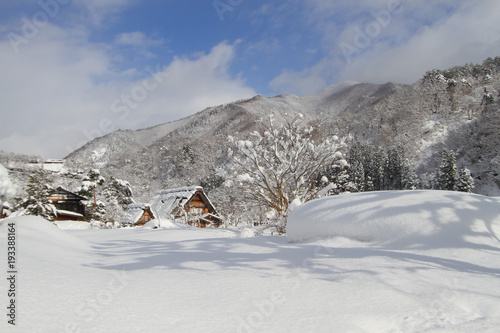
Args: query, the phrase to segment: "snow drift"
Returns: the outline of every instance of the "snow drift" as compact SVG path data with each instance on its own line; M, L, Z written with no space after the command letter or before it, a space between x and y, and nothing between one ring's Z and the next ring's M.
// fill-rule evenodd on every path
M16 226L16 231L18 242L20 256L28 252L30 256L35 257L41 262L46 262L57 263L74 261L75 257L79 257L90 249L89 243L69 234L60 228L55 224L37 216L20 216L11 218L0 220L0 233L7 233L8 224L13 222Z
M180 226L176 224L176 223L169 219L161 218L151 220L142 226L142 229L156 229L160 228L167 229L178 229L181 227Z
M287 237L290 242L302 241L322 237L344 237L360 241L379 242L390 242L403 246L469 247L478 242L480 237L489 242L498 242L500 238L500 201L494 198L460 192L438 191L384 191L339 195L311 201L299 207L289 215L287 229Z

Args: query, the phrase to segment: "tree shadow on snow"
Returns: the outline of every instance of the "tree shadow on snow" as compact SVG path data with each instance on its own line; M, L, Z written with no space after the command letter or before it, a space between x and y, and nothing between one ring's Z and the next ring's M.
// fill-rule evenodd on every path
M302 244L289 244L284 237L263 236L250 238L215 238L174 241L122 240L111 241L104 243L97 243L92 246L95 261L86 265L93 267L115 270L134 270L157 269L206 271L225 270L248 270L260 272L261 275L276 275L288 270L294 270L303 266L304 262L314 257L317 246ZM274 271L275 267L284 269L278 273ZM150 231L153 232L175 232L175 230L167 230L165 231Z
M500 277L500 269L498 265L486 266L484 258L475 262L469 254L468 258L453 257L453 249L470 251L478 251L486 256L500 255L500 243L498 239L498 212L492 211L488 200L496 200L480 197L475 200L465 200L462 196L450 192L442 194L453 200L448 204L427 202L423 203L408 202L400 211L381 206L357 213L374 218L385 217L397 219L399 214L420 214L424 212L436 227L430 235L412 235L382 242L375 241L356 244L347 247L338 245L333 234L329 241L318 240L299 243L288 243L285 237L221 238L211 238L170 241L161 241L155 235L155 240L133 239L119 239L93 244L94 261L87 265L103 269L132 271L153 269L162 270L186 270L204 272L222 270L245 271L256 273L260 276L271 276L282 275L288 272L301 272L309 276L329 281L339 281L346 278L346 273L358 273L373 277L380 273L380 268L356 267L345 263L351 260L378 258L388 258L388 269L401 269L411 273L423 270L437 269ZM176 233L176 229L143 231L154 233ZM400 197L407 193L396 193ZM451 218L445 214L454 214ZM203 232L198 229L192 232Z

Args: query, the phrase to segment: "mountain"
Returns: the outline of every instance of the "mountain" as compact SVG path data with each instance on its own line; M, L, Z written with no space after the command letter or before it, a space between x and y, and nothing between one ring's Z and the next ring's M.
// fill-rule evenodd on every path
M130 181L138 197L145 200L155 190L167 187L196 184L214 178L228 161L228 135L244 136L261 128L259 120L271 116L279 119L280 114L303 114L306 121L319 124L324 136L337 135L361 142L383 147L402 146L421 174L439 166L441 152L444 148L456 151L458 162L471 170L476 182L476 193L500 195L500 159L499 155L500 135L499 93L500 89L500 57L486 60L482 65L469 64L445 70L433 70L424 74L422 79L411 85L393 83L377 84L346 82L331 86L316 94L308 96L282 95L268 98L259 95L249 99L212 107L180 120L140 130L120 130L94 140L67 156L68 164L81 168L98 167L105 174L113 175Z

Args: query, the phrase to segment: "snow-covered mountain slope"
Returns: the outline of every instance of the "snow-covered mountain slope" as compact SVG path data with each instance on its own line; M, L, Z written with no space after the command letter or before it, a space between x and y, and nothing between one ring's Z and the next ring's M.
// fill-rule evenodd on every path
M133 150L137 151L160 142L166 142L171 143L196 137L224 135L240 133L247 133L256 128L256 121L269 115L290 114L296 114L301 113L313 119L320 115L328 118L333 118L350 106L356 105L356 111L360 106L360 98L366 104L364 97L368 96L367 100L374 100L386 96L379 85L367 84L349 83L336 85L328 88L316 95L301 97L293 95L281 95L269 98L258 95L250 99L208 108L189 117L173 122L135 131L128 130L122 131L117 131L95 140L72 153L67 158L68 160L91 161L104 165L121 152ZM393 93L389 89L386 94Z
M94 140L66 157L68 162L85 167L92 165L100 167L104 174L111 174L128 180L138 189L151 186L158 188L189 185L211 174L227 161L227 135L244 136L260 128L258 120L271 115L287 114L292 115L300 113L311 123L319 124L324 136L336 135L384 147L403 146L407 156L420 166L419 173L425 173L428 169L436 170L444 147L456 151L459 163L471 169L476 182L475 192L494 195L500 194L500 130L500 96L500 58L486 60L482 65L467 65L444 71L435 70L426 73L421 80L412 85L390 84L374 84L348 82L334 85L314 95L306 96L282 95L271 97L256 96L250 99L208 108L181 120L136 131L128 130L115 132ZM179 169L178 162L184 151L191 151L190 157L197 156L195 173ZM492 96L492 103L485 103L486 92Z
M37 217L19 217L0 221L0 239L7 239L7 223L15 222L18 245L17 320L15 330L4 319L0 324L1 332L191 332L371 332L475 332L496 333L500 324L500 241L492 235L498 235L498 216L493 224L491 210L485 208L485 202L472 195L436 192L417 193L421 201L410 204L407 210L399 205L408 193L390 193L391 199L380 197L361 197L348 213L367 223L372 216L379 222L379 233L393 238L365 240L363 230L354 228L350 237L332 237L303 242L289 243L285 236L241 238L252 233L236 229L199 229L185 226L163 229L59 230L51 223ZM393 242L400 239L391 227L395 211L418 224L419 217L436 213L444 232L439 239L433 234L406 234L404 242ZM440 211L433 204L443 200L443 195L454 195L453 202ZM7 281L5 277L0 284L0 294L7 300ZM304 214L298 223L313 223L312 216ZM492 209L500 210L500 204L487 197ZM480 225L479 221L490 221L494 231ZM0 266L5 267L6 255L1 255ZM376 205L381 200L388 205Z

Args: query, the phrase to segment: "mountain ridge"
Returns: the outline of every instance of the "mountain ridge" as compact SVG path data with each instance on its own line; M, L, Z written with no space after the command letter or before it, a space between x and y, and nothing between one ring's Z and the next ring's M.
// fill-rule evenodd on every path
M499 163L494 159L498 154L499 135L492 127L499 122L497 94L500 90L500 58L486 60L482 65L467 64L443 71L437 70L427 71L420 80L410 85L390 82L382 84L343 82L327 87L316 94L303 96L285 94L269 97L258 95L251 98L206 108L190 116L175 121L137 130L120 130L95 139L67 156L66 160L83 168L92 166L101 168L104 173L118 173L125 179L140 175L145 180L136 184L143 188L148 180L157 188L184 185L188 182L195 183L213 173L227 161L226 152L228 135L244 136L261 128L259 120L271 116L278 119L281 114L303 114L305 122L321 124L321 130L325 136L337 135L361 142L383 147L403 146L409 159L416 162L421 173L425 172L428 167L436 168L441 151L446 148L457 152L459 161L471 169L476 179L478 193L489 194L500 194ZM189 175L165 164L178 164L183 149L192 149L198 168ZM496 100L485 107L483 89L491 91ZM133 171L134 165L142 172Z

